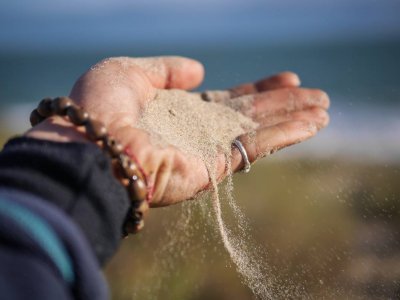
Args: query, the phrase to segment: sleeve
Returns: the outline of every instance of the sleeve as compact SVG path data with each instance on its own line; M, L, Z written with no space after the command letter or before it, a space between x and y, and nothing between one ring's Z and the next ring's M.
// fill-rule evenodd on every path
M109 158L104 154L100 148L93 144L75 143L59 143L28 138L17 138L8 142L0 155L0 187L5 187L22 191L38 196L47 202L58 207L80 227L88 240L100 264L104 265L117 249L122 236L122 226L129 208L129 199L126 191L113 175Z
M30 299L88 299L105 299L108 293L100 269L115 252L121 239L123 222L129 208L129 200L125 190L113 175L109 159L96 145L79 143L58 143L27 138L19 138L9 141L0 155L0 254L0 290L12 293L28 293ZM9 299L19 299L17 295L7 294Z

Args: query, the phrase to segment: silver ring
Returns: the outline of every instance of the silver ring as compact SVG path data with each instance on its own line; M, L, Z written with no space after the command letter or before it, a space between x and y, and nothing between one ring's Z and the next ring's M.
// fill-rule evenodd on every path
M249 161L247 153L241 142L237 139L236 138L233 142L233 145L237 147L237 148L241 154L243 159L244 164L244 168L240 171L246 173L247 173L250 171L251 167L250 161Z

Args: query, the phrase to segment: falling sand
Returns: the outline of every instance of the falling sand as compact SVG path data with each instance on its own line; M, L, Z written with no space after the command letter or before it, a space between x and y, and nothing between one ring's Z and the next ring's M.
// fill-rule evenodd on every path
M243 214L235 202L232 195L232 175L229 171L227 182L224 191L237 223L237 231L230 230L224 221L221 205L219 188L217 184L216 167L217 155L223 154L226 158L226 167L230 171L232 143L235 138L245 133L254 132L258 125L241 113L251 106L250 100L246 97L242 97L230 102L227 92L190 93L180 90L158 90L156 97L149 104L142 114L138 127L147 130L152 136L154 144L172 144L182 151L199 157L204 163L207 168L212 186L212 204L217 226L224 245L243 280L258 298L265 299L275 298L274 291L274 284L271 279L264 260L260 250L255 247L248 232L249 227Z

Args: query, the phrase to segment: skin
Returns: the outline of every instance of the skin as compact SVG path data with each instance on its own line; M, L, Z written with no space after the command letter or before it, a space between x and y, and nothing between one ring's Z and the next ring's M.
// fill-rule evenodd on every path
M149 187L154 193L150 203L152 207L169 205L189 199L209 186L209 177L204 163L197 158L183 153L172 146L162 148L151 144L149 134L145 131L135 128L140 113L148 102L153 100L157 89L182 89L189 90L196 87L203 81L204 69L201 63L191 59L180 57L156 57L152 58L126 58L124 65L117 59L109 59L101 62L81 76L75 84L69 96L89 112L92 117L102 121L108 129L109 133L122 143L127 153L140 163L146 174ZM251 162L285 147L301 142L315 135L317 131L328 124L329 118L326 111L329 106L329 99L326 93L320 90L299 88L300 81L296 73L284 72L254 83L247 83L230 89L230 102L244 95L250 95L253 100L253 107L247 114L260 124L255 138L249 138L247 134L240 137ZM71 126L69 122L59 117L52 117L39 124L25 134L30 137L61 142L87 142L84 133ZM232 149L232 170L237 171L243 168L242 158L237 148ZM225 158L222 154L217 159L217 177L221 180L226 175ZM120 78L116 84L110 84L110 78Z

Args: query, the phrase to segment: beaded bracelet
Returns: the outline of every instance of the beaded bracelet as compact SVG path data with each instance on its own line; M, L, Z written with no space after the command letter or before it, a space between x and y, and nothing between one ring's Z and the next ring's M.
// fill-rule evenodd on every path
M31 125L35 126L47 118L56 115L64 117L78 127L84 127L89 140L99 144L101 148L109 154L116 169L116 177L121 178L121 183L126 186L131 202L131 207L125 221L123 231L124 236L140 231L144 226L143 218L150 207L146 198L147 194L147 190L144 177L139 168L127 155L123 153L123 146L114 139L109 136L105 127L102 123L90 117L89 114L73 102L73 100L67 97L58 97L54 99L46 98L41 101L36 109L31 112L30 119Z

